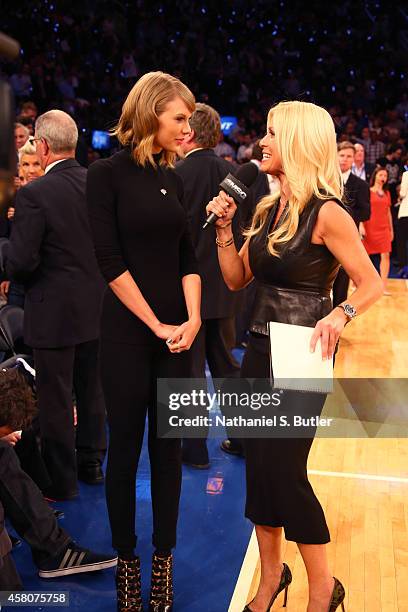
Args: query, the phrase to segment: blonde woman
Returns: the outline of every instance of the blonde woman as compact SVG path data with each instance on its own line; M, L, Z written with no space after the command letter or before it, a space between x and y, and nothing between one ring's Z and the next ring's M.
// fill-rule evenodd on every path
M216 223L219 261L226 284L234 291L246 286L255 276L258 285L251 323L251 337L242 367L242 377L269 379L269 351L266 322L275 321L314 327L310 349L314 350L319 337L323 359L332 359L339 336L348 320L363 313L382 294L382 284L363 247L353 220L341 206L342 186L337 154L335 132L331 116L322 108L306 102L283 102L269 111L267 135L259 142L263 152L261 170L280 178L280 195L266 197L258 204L247 239L239 253L234 246L230 223L236 209L234 201L222 192L207 207L207 213L215 212L219 218ZM309 583L308 612L331 612L343 603L345 594L341 583L332 577L327 563L326 546L330 538L323 511L307 478L306 466L312 438L288 439L245 439L247 482L246 516L255 523L261 560L261 577L258 591L253 601L244 610L254 612L263 612L270 609L278 594L287 589L292 579L289 568L281 561L281 540L283 527L287 539L297 543L306 566ZM330 292L340 263L357 287L347 303L332 310ZM321 413L325 397L318 394L300 394L300 402L312 403L315 415Z
M22 175L24 185L44 175L44 171L41 167L40 160L35 147L31 139L28 139L26 143L18 150L19 164L19 170Z
M195 100L189 89L176 78L161 72L151 72L140 78L127 97L115 132L124 149L108 159L95 161L88 170L88 200L97 258L102 272L109 286L105 296L101 327L101 368L110 432L106 485L107 502L114 546L119 556L116 580L119 611L138 612L142 609L140 582L140 562L135 553L135 478L143 437L147 410L149 419L149 447L153 517L153 544L156 549L153 556L151 591L149 609L153 612L171 612L173 601L171 549L175 546L181 479L181 447L178 439L158 439L156 433L157 415L156 378L187 378L190 373L189 349L200 327L200 279L188 230L182 182L172 169L184 137L190 133L189 119L195 107Z

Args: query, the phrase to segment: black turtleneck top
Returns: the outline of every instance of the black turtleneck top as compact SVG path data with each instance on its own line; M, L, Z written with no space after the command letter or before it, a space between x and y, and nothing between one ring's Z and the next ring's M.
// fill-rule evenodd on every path
M167 324L179 324L186 320L187 313L182 286L182 277L188 274L198 273L194 250L191 242L186 211L183 201L183 183L173 170L159 166L155 168L149 164L144 167L136 164L132 158L129 149L125 149L109 158L96 161L88 168L87 189L87 198L97 260L105 280L109 283L128 270L137 284L144 297L160 321ZM105 295L101 327L102 336L119 342L136 343L151 336L151 330L119 300L109 287ZM155 161L160 161L157 155Z

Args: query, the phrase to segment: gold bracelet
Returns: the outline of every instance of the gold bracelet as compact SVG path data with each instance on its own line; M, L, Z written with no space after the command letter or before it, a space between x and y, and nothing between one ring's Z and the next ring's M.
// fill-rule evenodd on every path
M222 225L215 226L217 230L217 228L223 229L230 226L232 223L231 219L229 222L223 225Z
M224 242L220 241L217 236L216 238L216 242L217 246L221 248L225 248L232 245L234 242L234 238L232 237L228 240Z

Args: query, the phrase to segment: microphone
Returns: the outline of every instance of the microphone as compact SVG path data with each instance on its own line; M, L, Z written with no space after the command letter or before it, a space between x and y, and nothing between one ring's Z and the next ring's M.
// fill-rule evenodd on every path
M254 182L259 172L257 165L249 162L241 166L235 175L229 173L220 184L220 189L222 190L234 199L237 204L243 204L249 194L249 188ZM214 213L211 213L204 224L203 229L210 225L214 224L219 217Z

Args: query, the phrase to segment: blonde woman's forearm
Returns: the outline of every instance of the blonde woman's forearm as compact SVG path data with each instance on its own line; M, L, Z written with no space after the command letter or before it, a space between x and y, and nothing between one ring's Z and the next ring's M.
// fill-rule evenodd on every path
M219 263L224 280L228 288L232 291L238 291L247 285L252 278L252 274L246 265L248 245L248 240L238 253L234 241L230 246L222 247L217 245ZM231 226L228 229L216 228L217 238L220 243L228 243L233 237Z

